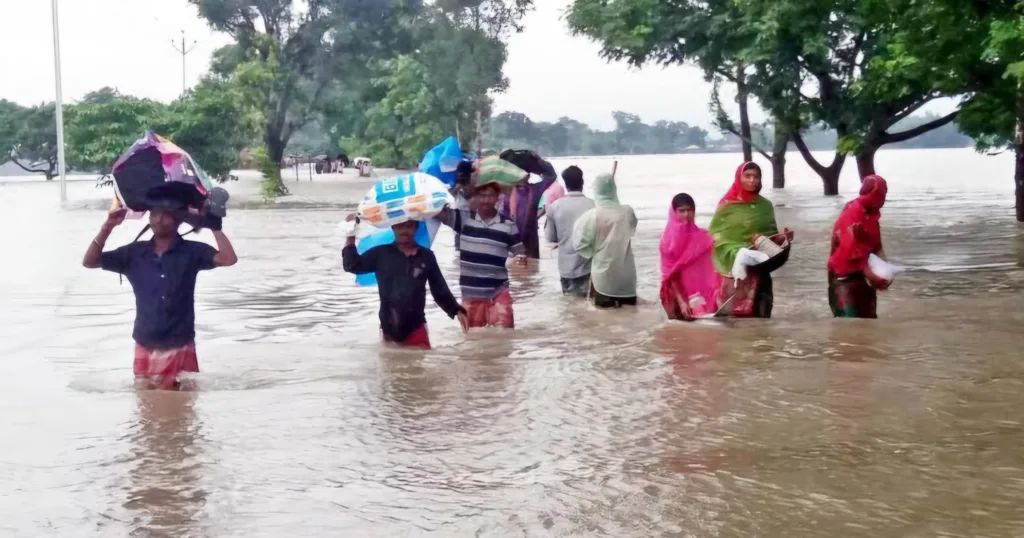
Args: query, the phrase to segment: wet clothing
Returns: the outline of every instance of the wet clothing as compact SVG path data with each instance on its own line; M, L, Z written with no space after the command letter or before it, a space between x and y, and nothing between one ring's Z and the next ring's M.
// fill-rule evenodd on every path
M563 295L570 295L578 297L586 297L588 290L591 286L590 277L589 272L588 274L575 278L562 278L560 279Z
M507 286L491 299L468 299L464 298L463 303L467 312L468 328L496 327L514 329L514 316L512 306L512 297Z
M834 317L841 318L856 318L877 319L877 291L871 286L863 273L855 273L844 277L839 277L833 274L828 274L828 294L830 309Z
M200 271L213 269L216 265L214 259L217 254L216 249L204 243L181 239L159 257L156 253L152 241L138 241L102 254L101 268L124 275L132 286L136 301L136 316L133 333L133 338L138 345L151 350L171 350L195 343L195 322L194 295L197 276Z
M716 271L723 277L717 303L721 310L720 314L736 317L770 317L773 305L772 281L770 273L747 271L746 278L739 280L732 277L733 267L740 249L752 249L754 235L772 236L779 233L772 203L757 193L746 191L742 186L742 173L753 163L743 163L736 171L733 184L718 206L709 227L709 231L715 243L713 259ZM731 303L721 306L731 298Z
M715 302L721 279L716 273L712 257L714 242L708 232L700 228L694 223L681 220L673 207L670 207L669 217L659 245L662 278L660 296L664 308L670 319L682 320L715 313L717 309Z
M429 282L431 294L434 300L450 318L455 318L462 310L445 281L432 252L419 246L414 255L407 255L393 243L374 247L360 255L355 245L347 245L342 251L344 271L355 274L375 273L378 283L379 296L381 304L379 314L381 329L385 339L392 342L404 342L426 323L425 309L426 286Z
M880 209L884 204L888 186L883 178L872 174L864 179L860 196L846 205L836 222L832 232L830 256L828 260L828 273L841 277L863 272L867 266L869 256L882 250L882 242L880 228Z
M597 292L592 286L590 290L591 298L596 308L620 308L624 306L637 306L637 296L627 297L610 297Z
M741 183L743 170L750 163L745 163L736 170L734 182L726 196L720 201L709 227L709 231L715 243L714 254L714 261L717 272L725 276L730 276L737 253L742 248L753 249L753 235L771 236L778 233L773 206L770 201L757 194L744 190Z
M635 298L637 282L636 268L630 242L637 228L637 219L632 208L619 203L614 178L608 173L595 179L595 208L587 211L576 222L573 229L573 248L581 256L592 260L591 273L592 287L601 295L613 298Z
M463 300L470 299L492 299L509 286L508 270L506 266L509 256L521 254L524 249L516 223L500 213L485 221L476 211L456 210L449 210L446 224L461 236L460 243L460 286Z
M863 181L859 197L847 204L837 220L833 229L831 241L831 251L827 266L828 270L828 294L831 311L835 317L877 319L877 291L872 287L864 273L870 255L883 251L880 228L880 210L884 205L887 192L887 184L884 179L876 175L868 175Z
M507 215L511 215L520 232L525 253L529 258L540 259L540 248L538 214L538 205L544 192L558 180L552 169L551 174L545 174L541 182L534 184L520 185L514 188L512 192L504 197L503 212Z
M401 347L410 348L417 348L427 350L431 349L431 346L426 325L424 324L412 332L404 341L396 342L389 340L387 336L382 336L383 341L386 343L395 343Z
M591 270L591 260L578 254L572 244L573 229L575 224L583 214L595 207L594 201L584 196L582 192L570 192L547 207L547 217L545 225L545 232L546 240L557 245L558 265L560 277L564 280L586 277L588 281Z
M147 348L136 343L134 357L134 372L136 379L145 379L156 383L159 388L167 390L177 389L178 385L178 375L183 372L199 373L195 344L188 344L177 348L156 350Z

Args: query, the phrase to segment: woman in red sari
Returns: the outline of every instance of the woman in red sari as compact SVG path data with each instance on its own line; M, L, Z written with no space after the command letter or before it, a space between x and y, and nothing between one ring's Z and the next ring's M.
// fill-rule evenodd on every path
M877 318L877 289L886 289L889 283L872 274L867 260L872 253L886 260L882 244L879 221L880 211L886 201L887 185L884 179L876 175L869 175L863 179L860 196L846 205L834 226L831 242L831 253L828 263L828 290L830 307L835 317L858 318Z
M712 258L714 243L709 233L695 225L695 202L691 196L682 192L673 198L668 221L660 242L661 267L662 279L660 296L663 307L670 319L688 321L707 314L714 314L717 309L716 302L719 280Z

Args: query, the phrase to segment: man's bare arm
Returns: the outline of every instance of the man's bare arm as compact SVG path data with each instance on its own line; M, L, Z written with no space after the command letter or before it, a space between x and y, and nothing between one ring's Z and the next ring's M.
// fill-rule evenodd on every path
M222 231L218 230L213 232L216 241L218 253L214 258L215 267L229 267L235 265L238 260L237 256L230 241Z
M102 264L103 249L107 240L115 227L122 223L127 213L127 209L119 208L109 212L107 218L96 237L92 240L86 252L82 262L84 267L91 269L100 268Z

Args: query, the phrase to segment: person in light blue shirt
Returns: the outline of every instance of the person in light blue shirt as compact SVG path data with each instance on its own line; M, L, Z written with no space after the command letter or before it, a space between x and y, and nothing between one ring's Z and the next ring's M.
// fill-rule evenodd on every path
M575 250L572 242L573 228L577 220L586 212L595 207L594 201L586 197L583 193L584 180L582 171L577 166L570 166L561 173L567 191L566 195L553 202L546 210L545 236L548 242L557 244L558 256L558 264L563 294L585 297L590 284L591 260L580 256Z

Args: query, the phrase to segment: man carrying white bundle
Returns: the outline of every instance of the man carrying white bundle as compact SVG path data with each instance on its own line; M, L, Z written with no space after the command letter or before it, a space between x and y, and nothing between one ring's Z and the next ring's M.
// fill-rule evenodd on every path
M359 218L353 213L345 219L349 224L346 244L342 252L344 271L355 274L375 273L381 302L379 317L384 341L404 347L431 349L425 316L425 302L426 286L428 281L433 299L451 319L458 318L464 329L466 328L466 312L455 299L443 277L433 253L415 242L415 236L419 222L409 221L392 226L395 236L394 243L374 247L359 255L355 242Z

